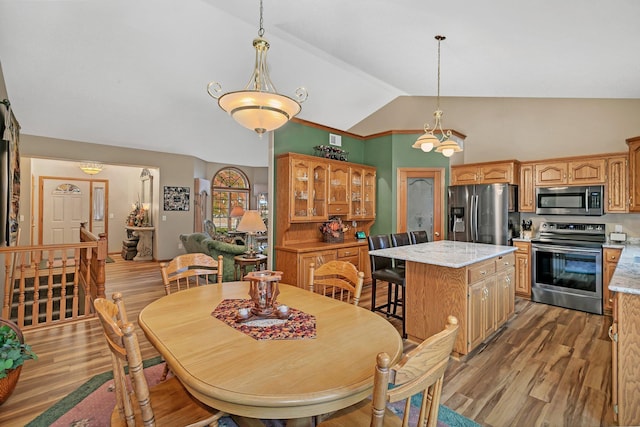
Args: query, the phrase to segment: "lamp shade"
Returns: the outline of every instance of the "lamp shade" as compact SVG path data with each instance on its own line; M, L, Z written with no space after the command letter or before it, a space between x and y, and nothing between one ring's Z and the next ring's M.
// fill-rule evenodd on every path
M266 232L267 230L262 218L257 210L249 210L244 213L236 229L237 231L251 233Z
M233 218L236 218L241 217L244 215L245 211L241 206L234 206L231 211L229 216Z

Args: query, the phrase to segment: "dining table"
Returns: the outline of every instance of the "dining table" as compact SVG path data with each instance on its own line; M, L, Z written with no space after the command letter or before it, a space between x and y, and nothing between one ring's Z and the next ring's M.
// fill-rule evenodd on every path
M383 317L366 309L294 286L280 283L277 304L290 307L291 317L280 324L289 327L284 335L273 332L271 328L245 325L234 317L240 306L250 307L249 282L238 281L201 286L164 296L146 306L139 314L138 322L147 337L168 364L173 373L191 394L204 404L233 415L255 419L287 419L298 425L295 421L335 411L356 403L368 397L372 391L377 353L386 352L394 363L402 358L403 342L397 329Z

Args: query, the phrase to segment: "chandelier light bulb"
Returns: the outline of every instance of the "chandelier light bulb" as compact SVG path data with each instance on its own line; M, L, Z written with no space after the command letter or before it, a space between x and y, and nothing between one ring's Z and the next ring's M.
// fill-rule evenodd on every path
M434 144L431 142L423 142L420 147L423 152L430 152L433 148Z
M451 157L454 153L454 149L450 148L446 148L442 150L442 154L446 157Z

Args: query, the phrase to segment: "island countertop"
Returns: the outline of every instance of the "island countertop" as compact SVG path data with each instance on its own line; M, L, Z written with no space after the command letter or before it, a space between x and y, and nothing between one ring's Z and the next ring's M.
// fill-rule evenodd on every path
M369 254L408 261L454 268L459 268L499 256L505 255L516 251L517 247L485 244L479 243L461 242L445 240L402 246L391 248L369 251Z

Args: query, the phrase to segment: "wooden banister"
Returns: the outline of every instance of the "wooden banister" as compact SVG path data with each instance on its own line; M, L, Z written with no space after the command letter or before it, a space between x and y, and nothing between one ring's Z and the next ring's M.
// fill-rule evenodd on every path
M80 230L80 243L0 247L0 256L4 256L4 288L2 308L2 317L13 320L24 330L93 316L92 300L99 297L104 298L106 276L105 269L107 254L107 238L105 234L96 236L87 230L82 223Z

